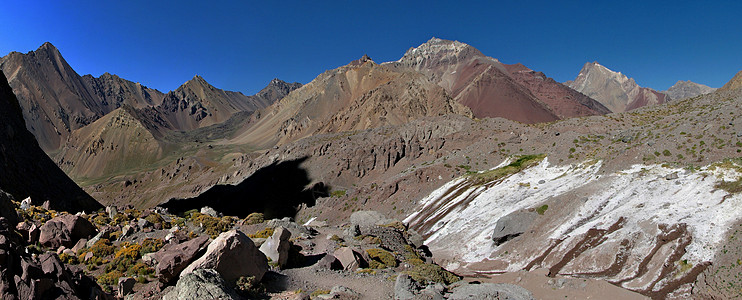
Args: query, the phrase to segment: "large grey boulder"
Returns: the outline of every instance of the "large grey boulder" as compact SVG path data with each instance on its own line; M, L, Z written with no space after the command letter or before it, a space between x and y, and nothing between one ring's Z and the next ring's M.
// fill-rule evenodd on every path
M148 259L157 263L155 270L159 281L165 284L171 283L172 280L178 277L181 271L185 269L208 244L208 236L201 236L189 241L178 244L171 244L164 247L157 252L148 257Z
M487 299L530 300L534 299L532 293L526 289L517 285L507 284L482 283L478 284L463 284L453 287L446 298L452 300L464 300Z
M197 269L213 269L217 271L226 282L233 282L243 276L254 276L258 282L260 281L269 268L266 256L255 246L252 240L240 231L232 230L221 234L209 244L205 254L187 267L181 274L181 278Z
M279 227L274 230L273 235L267 239L262 244L259 249L263 254L272 261L278 264L279 268L285 266L288 260L289 252L292 244L288 241L292 234L285 227Z
M240 299L236 293L226 285L225 281L220 276L218 272L212 269L198 269L182 276L178 281L174 289L172 290L163 297L164 300L185 300L208 299Z
M537 212L521 211L516 211L500 218L497 222L491 238L497 246L507 241L520 235L529 229L538 216Z

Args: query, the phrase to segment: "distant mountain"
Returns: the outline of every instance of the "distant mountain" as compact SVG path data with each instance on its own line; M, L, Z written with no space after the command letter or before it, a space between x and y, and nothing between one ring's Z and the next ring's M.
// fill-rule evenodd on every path
M157 123L168 129L181 130L190 130L226 121L236 112L250 112L266 107L300 86L300 83L288 83L275 79L264 89L254 96L246 96L241 93L221 90L212 86L199 76L193 78L174 91L165 94L159 91L108 73L96 78L91 75L79 76L64 59L58 49L47 42L36 50L23 54L15 51L0 59L0 67L8 76L9 81L21 104L27 127L34 135L45 152L53 152L60 148L72 131L80 128L125 105L141 110L154 110L138 113L144 116L152 116L150 123Z
M685 81L680 81L680 80L667 90L662 92L670 96L671 99L675 100L679 100L687 98L694 97L699 95L711 93L717 89L701 84L695 83L689 80Z
M469 109L457 103L439 86L428 80L426 76L403 67L389 64L380 65L372 61L367 55L347 65L324 72L309 83L294 91L270 107L255 114L253 119L235 139L233 143L245 143L259 148L263 148L317 134L345 131L360 130L387 125L399 125L421 117L454 114L471 115Z
M0 71L0 129L0 170L0 189L9 193L18 200L31 196L33 204L40 205L45 201L49 200L51 208L73 212L84 210L90 212L103 207L79 187L57 167L41 149L32 134L27 130L23 120L22 109L9 84L4 74Z
M598 101L613 112L622 112L649 105L663 104L670 101L671 97L662 93L648 88L640 87L634 80L619 72L615 72L595 62L585 64L576 79L572 81L565 82L568 86Z
M267 87L254 96L247 96L242 93L222 90L211 85L200 76L196 75L177 89L168 93L163 99L161 104L155 108L171 129L186 131L224 122L237 112L252 112L266 107L285 96L291 91L301 86L298 82L290 84L277 79L272 80Z
M729 91L736 90L740 88L742 88L742 71L736 73L734 77L727 82L723 87L718 89L720 91Z
M472 46L459 42L434 38L416 48L410 48L397 63L425 74L432 81L443 87L458 101L472 109L475 117L502 117L526 123L546 122L570 117L605 114L611 112L599 103L547 77L543 73L533 71L522 65L506 65L493 58L486 56Z

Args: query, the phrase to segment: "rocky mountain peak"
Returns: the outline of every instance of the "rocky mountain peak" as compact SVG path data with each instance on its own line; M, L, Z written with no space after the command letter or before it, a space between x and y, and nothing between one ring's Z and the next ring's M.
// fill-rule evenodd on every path
M474 56L484 56L480 51L469 45L458 41L445 40L433 37L428 41L415 48L410 48L399 61L404 64L413 66L421 63L426 60L452 61L453 63Z
M619 72L614 71L596 62L588 62L583 67L574 81L568 81L564 83L574 89L596 100L608 108L613 112L621 112L648 105L664 103L669 100L666 94L661 93L648 88L641 87L631 78Z
M672 99L678 100L693 97L704 94L711 93L717 89L701 84L695 83L689 80L683 81L679 79L674 85L664 92L664 93L669 95Z

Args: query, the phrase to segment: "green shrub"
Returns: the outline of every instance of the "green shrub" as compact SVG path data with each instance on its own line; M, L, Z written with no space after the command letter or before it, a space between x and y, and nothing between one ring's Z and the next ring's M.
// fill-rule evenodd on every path
M253 238L267 238L273 235L274 231L274 229L269 227L252 234L249 234L248 237Z
M539 206L541 207L536 208L536 212L540 215L544 215L545 211L548 209L548 205L544 204L546 205Z
M346 191L344 190L334 190L336 191L332 191L331 194L332 197L341 197L346 195Z
M722 181L715 184L715 188L718 188L723 190L731 194L734 194L742 192L742 177L740 178L739 178L735 181Z
M190 216L193 223L199 225L203 227L205 232L210 235L210 237L214 238L223 232L230 230L233 226L233 219L229 217L216 218L208 215L197 212L193 212Z
M105 239L100 239L90 248L90 252L92 252L94 256L100 257L104 257L112 254L115 252L115 248L110 241L111 240Z
M393 254L385 250L377 248L367 249L366 251L372 260L370 263L370 267L375 269L390 268L396 267L397 263L396 259Z
M433 283L441 283L447 285L461 280L461 278L453 273L444 269L438 265L432 264L420 264L415 266L410 270L405 272L416 281L424 284Z
M59 255L59 259L65 264L78 264L79 262L78 257L73 255L69 255L65 253L63 253Z
M665 150L661 153L665 156L671 156L671 152L669 150Z
M467 180L474 185L480 185L500 179L512 174L514 174L523 170L540 162L545 156L544 154L537 155L529 155L517 156L516 160L507 166L479 173L470 174Z
M139 254L143 255L149 253L156 252L162 248L165 244L165 243L162 239L146 238L142 243L142 247Z
M245 219L245 224L248 225L252 225L261 223L265 221L264 216L264 214L260 213L250 213Z
M117 285L118 283L119 278L124 277L124 273L119 271L115 270L102 275L98 277L97 282L101 285Z

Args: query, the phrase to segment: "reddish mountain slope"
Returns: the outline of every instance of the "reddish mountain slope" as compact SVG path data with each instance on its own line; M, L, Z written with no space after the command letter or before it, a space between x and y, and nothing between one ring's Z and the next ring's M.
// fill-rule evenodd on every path
M571 117L604 114L610 112L598 103L545 76L541 73L535 72L521 65L504 65L497 60L484 55L478 50L464 43L434 38L418 47L409 49L398 63L404 66L410 67L428 76L430 80L442 86L459 102L471 108L476 117L502 117L526 123L546 122Z

